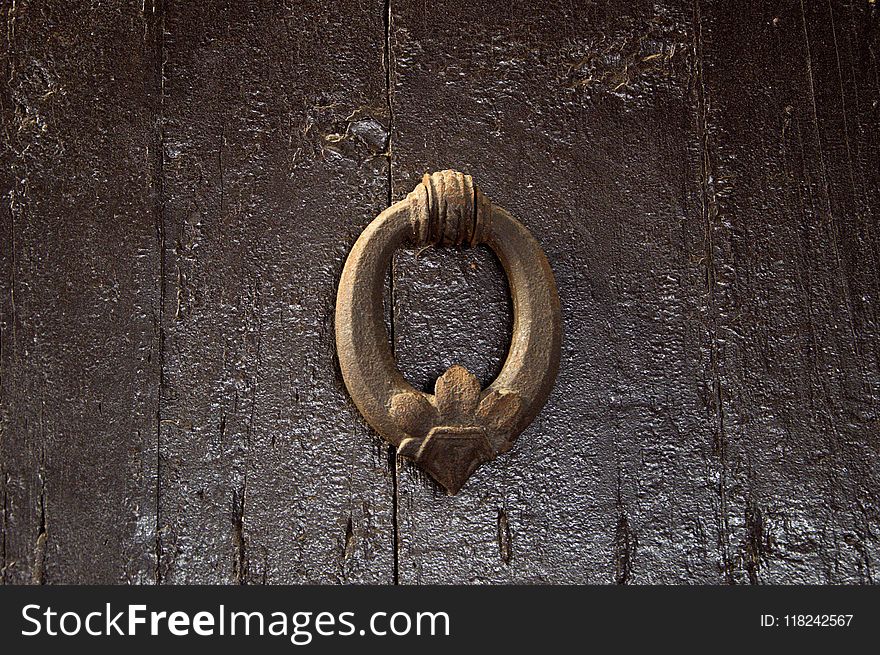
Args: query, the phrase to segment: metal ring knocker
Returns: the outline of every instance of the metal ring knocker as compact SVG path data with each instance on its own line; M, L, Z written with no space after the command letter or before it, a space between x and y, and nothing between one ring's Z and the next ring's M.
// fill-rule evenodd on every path
M427 175L411 194L378 215L358 238L344 266L338 289L335 322L337 351L343 378L354 403L370 425L404 456L414 460L452 495L458 491L477 466L510 449L519 433L528 426L546 402L558 371L561 341L560 306L553 273L540 246L524 226L503 209L492 204L468 176L451 170ZM485 243L496 253L508 277L513 309L513 327L510 349L500 374L484 391L475 376L459 365L451 366L436 382L433 396L414 389L397 370L384 323L383 291L387 272L395 250L405 243L414 246L440 245L473 246Z

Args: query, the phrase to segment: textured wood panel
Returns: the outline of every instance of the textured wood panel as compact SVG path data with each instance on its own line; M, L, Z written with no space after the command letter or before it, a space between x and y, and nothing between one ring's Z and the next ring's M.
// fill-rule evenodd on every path
M656 10L651 3L629 3L612 11L589 5L547 4L540 12L512 6L497 12L488 4L473 10L451 2L432 9L430 22L419 3L398 3L392 31L395 64L393 160L396 189L408 187L424 169L455 167L471 172L493 199L520 218L542 244L556 273L563 311L563 358L557 385L548 405L511 453L478 471L459 496L450 499L404 464L400 484L400 578L402 582L710 582L718 579L719 498L710 476L720 466L711 437L712 414L705 389L706 333L700 318L706 295L698 185L700 160L695 141L691 15L683 10ZM422 382L456 360L475 367L486 383L504 355L509 320L498 266L486 255L424 254L419 259L401 258L396 271L396 346L405 370ZM425 338L425 321L437 327ZM481 20L466 20L474 10Z
M394 192L399 197L426 170L453 166L472 173L492 197L519 216L542 242L558 277L565 327L562 368L554 397L511 454L480 471L457 498L449 499L408 464L401 464L399 509L401 582L861 582L873 580L877 551L877 286L876 17L872 6L700 3L661 8L651 3L542 5L541 10L487 3L475 8L392 3ZM426 253L399 257L395 273L395 346L410 379L424 386L455 361L467 364L488 383L504 355L510 325L501 272L488 253Z
M379 4L173 3L165 17L164 152L164 355L160 453L160 579L164 582L389 582L393 579L392 476L385 447L368 432L344 391L334 356L333 314L336 284L348 249L359 232L387 203L387 110L383 67L384 27Z
M719 486L726 507L723 549L726 581L848 583L877 581L878 476L880 363L878 356L878 186L876 45L877 17L867 3L756 3L746 11L718 1L702 8L700 122L704 156L703 211L707 233L706 259L712 287L706 322L712 336L718 440L723 464Z
M153 580L155 567L157 401L159 382L159 243L157 239L159 135L156 122L158 75L158 29L155 14L132 6L101 5L92 8L64 2L2 3L3 81L0 94L2 217L0 224L2 287L0 310L0 482L3 496L2 579L6 583L141 582Z

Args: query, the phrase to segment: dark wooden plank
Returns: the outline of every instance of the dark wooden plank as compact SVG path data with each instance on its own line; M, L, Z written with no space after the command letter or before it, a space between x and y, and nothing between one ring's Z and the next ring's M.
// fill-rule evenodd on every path
M880 378L877 298L880 293L877 222L878 179L877 28L875 9L867 3L804 3L797 1L740 5L703 1L700 74L706 223L709 235L713 293L708 320L717 342L716 364L724 473L722 481L728 527L727 576L730 581L836 583L877 582L880 463L878 409Z
M0 117L3 139L0 241L3 280L0 307L0 479L3 496L2 580L6 583L93 583L148 582L154 579L157 451L159 250L157 237L158 87L158 25L152 8L114 2L91 6L65 2L3 3L3 83L0 93Z
M556 389L544 411L511 452L477 472L458 496L449 498L408 464L399 466L399 562L401 582L715 582L722 581L723 501L717 480L722 463L714 438L716 419L707 372L711 339L704 323L708 295L699 184L701 156L696 137L692 7L664 8L648 2L616 2L606 6L550 2L533 11L516 5L396 2L392 6L394 196L403 196L425 171L450 167L469 172L492 198L520 218L543 245L556 274L563 310L563 358ZM487 383L498 368L507 346L509 318L501 272L488 253L428 252L398 257L394 279L396 351L405 374L422 388L454 361L468 365Z
M334 356L333 307L343 261L359 232L387 204L387 111L383 59L384 31L382 3L248 3L220 1L169 5L165 26L165 218L164 363L160 472L161 578L163 582L389 582L393 579L392 474L385 447L368 430L344 391Z

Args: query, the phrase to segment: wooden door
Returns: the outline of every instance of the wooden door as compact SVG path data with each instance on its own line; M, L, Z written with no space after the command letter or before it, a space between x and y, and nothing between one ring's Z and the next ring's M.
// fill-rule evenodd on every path
M2 488L2 578L5 583L877 583L880 554L880 236L877 229L880 182L880 15L874 2L479 2L435 1L66 3L4 1L0 253L0 484ZM522 220L542 245L556 274L563 314L562 366L551 399L511 452L482 467L453 498L382 442L358 414L344 388L335 356L333 317L336 287L347 252L370 219L411 190L423 173L446 168L469 172L487 194ZM506 280L490 252L431 249L399 252L388 278L389 330L399 367L414 385L427 390L450 364L463 363L488 385L505 357L511 320Z

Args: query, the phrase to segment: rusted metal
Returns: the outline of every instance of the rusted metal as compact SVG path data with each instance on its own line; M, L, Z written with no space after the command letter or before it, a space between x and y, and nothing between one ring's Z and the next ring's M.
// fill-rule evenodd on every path
M422 182L406 198L388 208L368 225L350 252L340 280L336 309L336 343L342 374L353 401L370 425L404 456L412 459L451 494L457 493L476 467L509 450L517 437L541 410L552 388L558 370L561 341L560 306L553 273L540 246L524 226L503 209L492 204L468 176L451 170L425 175ZM513 307L513 329L510 349L499 376L485 389L465 367L453 365L436 382L434 395L415 390L398 371L384 325L383 286L395 250L402 246L472 246L487 244L497 255L508 277Z

